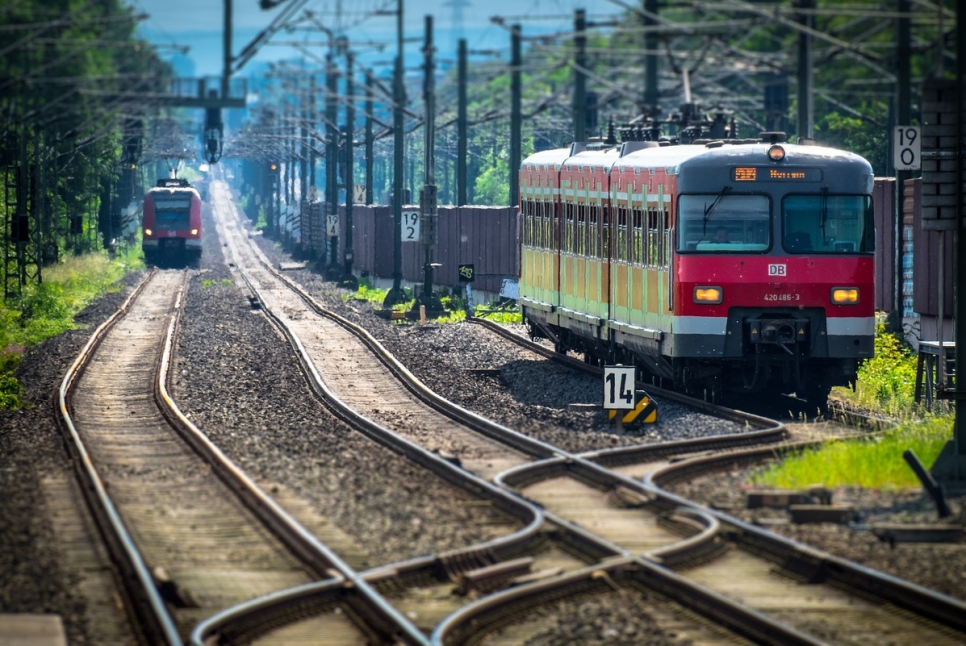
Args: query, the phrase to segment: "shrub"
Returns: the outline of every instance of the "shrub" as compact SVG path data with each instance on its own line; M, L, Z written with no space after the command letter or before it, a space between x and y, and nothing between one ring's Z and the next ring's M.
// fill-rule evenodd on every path
M899 335L886 331L884 324L878 322L874 344L875 356L865 361L859 368L855 393L838 390L848 399L864 407L901 417L914 407L914 394L916 375L916 356L910 347Z

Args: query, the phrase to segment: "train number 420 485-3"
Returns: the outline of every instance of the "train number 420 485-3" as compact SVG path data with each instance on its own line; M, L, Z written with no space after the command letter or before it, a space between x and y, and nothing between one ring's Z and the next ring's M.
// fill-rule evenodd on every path
M764 294L764 301L792 302L800 300L800 294L795 294L784 293L782 294Z

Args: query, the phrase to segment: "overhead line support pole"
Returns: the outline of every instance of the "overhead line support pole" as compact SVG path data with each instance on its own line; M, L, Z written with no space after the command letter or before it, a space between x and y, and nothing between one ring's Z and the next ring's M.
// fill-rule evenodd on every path
M433 295L433 273L435 266L433 259L436 244L438 216L437 201L437 188L434 177L435 115L434 58L433 19L432 15L425 15L424 63L424 185L420 197L420 211L422 220L421 235L424 248L424 278L423 291L419 300L428 312L432 312L434 317L443 310L442 302Z
M587 117L586 106L586 11L582 9L577 9L574 15L574 46L575 50L574 57L574 86L573 103L574 141L579 142L587 141L586 128Z
M467 86L467 42L464 38L458 41L458 88L457 145L457 205L464 205L467 201Z
M404 300L405 296L402 287L402 207L404 184L404 117L403 110L406 98L403 80L404 61L403 42L403 0L397 0L397 55L394 74L393 96L394 106L393 132L394 138L394 165L392 199L393 229L394 240L393 249L393 285L384 299L384 306L389 307Z
M353 79L353 56L351 52L346 52L346 94L347 98L346 109L345 160L345 199L346 221L344 261L344 273L341 281L343 285L353 289L357 288L358 284L352 272L354 258L353 245L353 207L354 193L354 159L353 152L355 109L355 91Z
M797 130L798 138L811 139L814 116L814 78L812 69L813 39L811 34L814 27L814 16L815 0L797 0L798 7L807 10L800 13L798 19L801 24L806 27L799 35L798 54L798 109Z
M519 172L521 160L521 149L522 145L521 126L521 27L518 23L511 26L511 122L509 168L509 206L517 206L519 202Z
M374 102L373 98L374 82L371 71L366 71L366 94L365 111L366 115L365 126L365 156L366 160L365 165L365 204L370 205L373 203L373 168L374 164L373 155L373 116Z
M334 42L330 40L330 50L327 57L326 74L326 210L327 218L326 227L328 232L331 220L338 217L338 188L337 184L339 139L339 134L337 124L338 115L337 110L338 79L335 61ZM329 236L328 268L330 272L334 271L338 264L338 235Z

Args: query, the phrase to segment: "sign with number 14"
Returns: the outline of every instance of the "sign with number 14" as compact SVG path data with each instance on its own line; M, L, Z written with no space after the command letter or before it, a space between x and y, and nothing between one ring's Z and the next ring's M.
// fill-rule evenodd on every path
M635 377L635 366L629 366L617 365L604 367L604 401L603 405L605 409L633 409L635 405L635 394L636 390Z

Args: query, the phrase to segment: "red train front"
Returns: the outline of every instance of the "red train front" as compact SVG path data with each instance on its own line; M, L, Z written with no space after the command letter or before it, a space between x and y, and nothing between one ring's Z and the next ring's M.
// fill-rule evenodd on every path
M855 154L819 146L787 144L778 134L766 133L767 140L728 140L682 145L635 142L543 152L524 161L521 170L521 212L524 224L521 257L520 303L533 335L551 337L560 351L578 351L595 363L633 363L654 377L699 394L719 397L725 392L794 393L823 407L831 386L854 384L859 362L874 353L874 233L871 198L873 179L870 163Z
M680 163L675 224L673 355L688 358L685 378L699 378L712 358L725 388L751 392L781 390L823 403L831 387L854 382L859 359L872 356L874 333L874 235L871 199L873 177L869 163L854 154L818 147L776 143L771 145L723 146Z
M201 200L198 192L184 179L162 179L144 196L142 228L143 232L142 247L146 262L153 264L197 264L202 251L201 228Z

